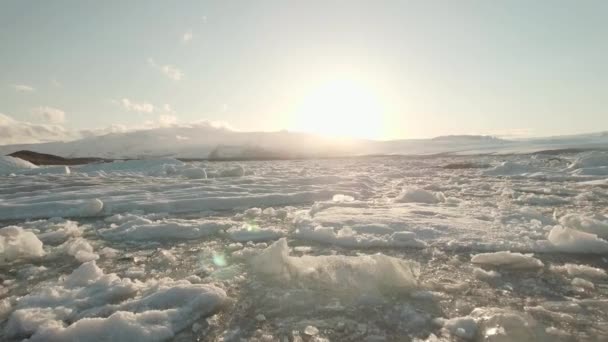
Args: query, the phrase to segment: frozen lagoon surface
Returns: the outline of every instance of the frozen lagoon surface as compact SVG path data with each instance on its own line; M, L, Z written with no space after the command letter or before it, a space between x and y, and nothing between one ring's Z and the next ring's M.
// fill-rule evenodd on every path
M601 151L574 154L455 157L389 157L323 160L220 163L183 163L171 158L69 167L36 167L13 158L0 160L0 338L5 341L360 341L608 341L608 154Z

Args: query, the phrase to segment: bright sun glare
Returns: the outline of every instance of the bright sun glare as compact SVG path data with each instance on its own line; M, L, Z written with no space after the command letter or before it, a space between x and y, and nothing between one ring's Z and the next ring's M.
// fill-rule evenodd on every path
M309 132L338 137L352 137L376 139L382 137L384 111L380 102L374 92L359 83L348 80L336 80L324 84L305 97L294 113L292 128L297 131Z

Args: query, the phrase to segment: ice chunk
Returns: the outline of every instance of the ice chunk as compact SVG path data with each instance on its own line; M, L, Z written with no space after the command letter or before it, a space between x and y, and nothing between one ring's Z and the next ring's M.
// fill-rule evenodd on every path
M39 167L28 161L19 158L8 156L0 156L0 175L8 175L12 173L16 173L27 170L35 169Z
M35 225L42 232L37 234L37 236L45 245L48 244L55 245L60 244L64 242L68 239L72 237L78 237L82 235L82 230L75 221L71 221L57 222L57 223L48 220L44 221L37 221L43 224Z
M548 240L552 245L552 247L555 251L571 253L593 253L597 254L608 253L608 241L598 238L597 235L583 232L565 227L559 226L554 226L548 236Z
M30 341L80 341L93 339L98 340L157 341L166 340L201 318L214 314L223 304L227 298L224 291L211 285L194 285L186 281L174 281L168 278L144 282L132 281L127 278L120 279L116 274L106 274L92 261L83 264L62 281L53 286L43 287L19 299L7 323L6 334L10 337L23 337L31 335Z
M156 241L169 240L187 240L198 239L215 234L221 230L230 228L234 223L222 220L208 220L204 219L196 220L174 219L151 220L142 216L132 215L116 215L111 218L108 218L109 222L117 220L123 224L100 230L100 233L104 238L118 240L152 240Z
M70 288L75 287L81 287L89 285L93 283L99 279L104 275L102 270L98 267L94 261L90 261L84 263L70 274L64 281L65 286Z
M345 195L341 194L337 194L333 196L332 200L335 202L350 202L354 201L354 200L353 196Z
M184 165L184 163L176 159L168 158L162 159L143 159L137 160L117 161L110 163L102 163L85 165L73 169L74 172L85 173L93 173L97 172L112 173L119 173L132 172L158 176L167 174L167 165L178 166Z
M98 199L85 199L81 200L66 200L50 202L35 202L24 204L14 204L0 203L0 219L10 220L19 219L38 218L61 217L86 217L98 215L102 210L104 205L102 201Z
M181 175L185 177L185 178L194 179L205 179L207 178L207 174L204 168L192 167L191 168L187 168L181 171Z
M445 196L441 192L435 193L423 189L415 188L406 188L395 198L395 202L400 203L406 203L410 202L421 203L427 203L431 204L445 201Z
M119 311L106 318L89 318L80 320L65 328L59 323L45 326L39 330L28 340L32 342L41 341L47 342L76 341L87 341L93 339L100 341L128 341L132 342L157 341L165 341L174 336L174 332L171 327L172 312L168 311L149 311L141 313L135 313Z
M418 284L419 265L415 262L391 257L381 254L357 256L343 256L339 255L290 257L286 238L282 238L262 252L252 260L253 269L257 272L271 277L275 279L311 287L319 287L346 295L356 293L371 293L381 291L409 292L415 289Z
M530 165L511 161L504 161L498 165L489 169L483 171L482 174L489 176L508 176L523 175L534 172L537 170Z
M281 229L273 227L260 227L256 225L252 225L246 223L239 227L233 227L227 230L227 233L230 239L237 242L244 242L251 241L255 242L264 241L275 240L285 235Z
M66 253L73 256L80 262L85 262L93 260L97 260L100 256L95 253L93 248L86 239L82 238L74 238L61 245L60 248L64 249Z
M603 239L608 239L608 219L600 215L594 218L594 217L583 216L574 214L569 214L560 218L559 221L562 226L582 231L588 233L595 234L599 237Z
M533 205L544 206L550 206L564 204L571 202L569 200L555 195L549 195L527 194L523 194L517 198L515 202L519 204Z
M593 151L591 152L585 153L578 156L568 167L571 170L583 168L597 167L604 166L608 166L608 153L597 151Z
M478 330L480 341L489 342L509 342L513 341L524 342L545 342L554 341L553 337L547 335L543 326L536 322L536 320L528 314L500 308L476 308L468 315L477 322Z
M36 236L34 233L23 230L23 228L16 226L10 226L0 229L0 264L22 258L34 258L44 256L43 244Z
M587 289L594 289L595 287L593 283L587 280L580 278L574 278L571 282L571 283L573 286Z
M474 318L468 317L458 317L447 320L444 324L444 328L448 330L451 334L467 340L471 340L475 337L477 330L477 324Z
M482 253L474 255L471 259L471 263L516 269L531 269L542 268L543 264L540 260L533 257L532 254L527 254L515 253L507 251L499 251L501 252L487 253Z
M240 177L245 176L246 172L243 166L239 165L237 165L237 166L220 170L220 171L215 174L216 177Z
M417 239L415 233L404 231L383 235L361 234L349 227L344 227L336 231L331 227L326 227L318 226L314 227L306 226L302 226L296 231L295 237L306 240L337 245L343 247L360 247L364 248L371 247L403 247L424 248L426 243Z
M477 279L485 281L492 280L496 279L501 277L501 274L497 272L492 270L488 271L485 270L480 268L476 268L473 270L473 274Z
M582 265L576 264L568 263L562 266L555 266L551 267L551 270L559 272L566 272L568 275L578 277L596 278L599 279L607 278L607 274L605 270L586 265Z

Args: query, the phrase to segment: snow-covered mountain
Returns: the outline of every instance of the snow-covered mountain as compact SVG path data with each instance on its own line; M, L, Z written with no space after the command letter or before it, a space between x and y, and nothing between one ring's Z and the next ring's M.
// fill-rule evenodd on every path
M334 138L314 134L282 131L274 132L243 132L206 125L193 125L183 126L176 126L92 136L68 142L52 142L37 144L25 144L0 146L0 153L4 155L21 150L27 150L73 158L79 157L126 158L171 157L190 158L285 158L350 156L376 154L396 154L403 155L448 153L452 154L517 153L526 153L556 149L608 149L608 133L601 133L516 140L506 140L488 136L443 136L431 139L414 139L383 141L356 139Z

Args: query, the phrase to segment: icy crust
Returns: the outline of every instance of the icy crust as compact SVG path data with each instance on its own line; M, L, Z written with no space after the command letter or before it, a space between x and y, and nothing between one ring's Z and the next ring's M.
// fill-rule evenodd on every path
M279 281L289 283L293 286L303 286L313 288L321 288L328 291L334 291L340 295L390 292L407 293L417 288L420 266L416 262L390 257L382 254L355 256L357 257L336 255L324 256L309 256L295 257L289 256L289 247L285 238L281 238L252 259L253 270L257 273Z
M228 298L224 291L211 285L196 285L186 281L176 281L166 278L141 282L119 277L115 273L105 274L93 261L83 264L64 279L60 279L56 285L42 288L18 299L6 326L5 336L12 338L27 338L31 341L85 341L93 337L97 340L136 341L162 341L167 340L200 318L214 314Z

